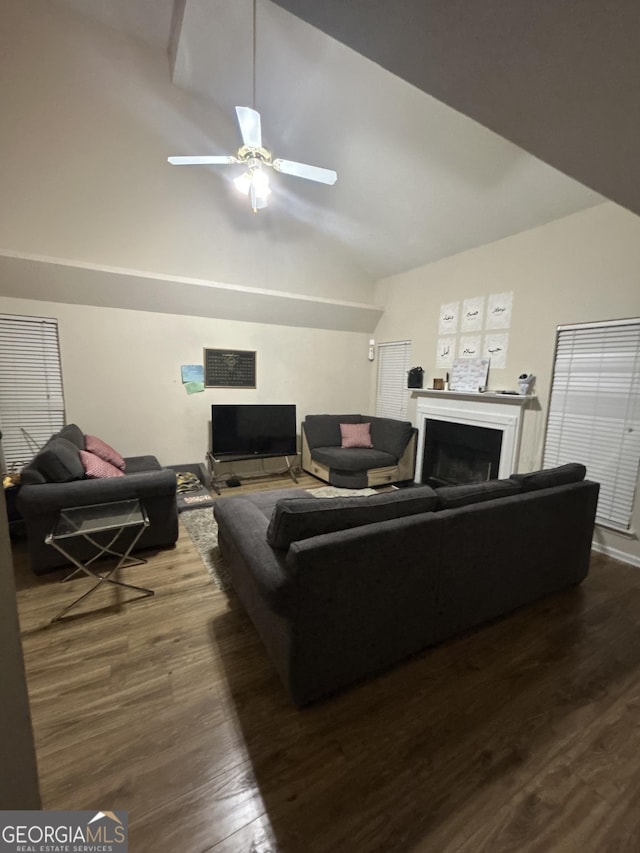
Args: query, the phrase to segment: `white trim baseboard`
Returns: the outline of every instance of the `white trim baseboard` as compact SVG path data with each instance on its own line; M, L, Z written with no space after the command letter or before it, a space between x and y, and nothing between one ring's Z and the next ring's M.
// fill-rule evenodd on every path
M615 559L633 566L640 568L640 557L634 556L615 548L592 541L592 550L602 553Z

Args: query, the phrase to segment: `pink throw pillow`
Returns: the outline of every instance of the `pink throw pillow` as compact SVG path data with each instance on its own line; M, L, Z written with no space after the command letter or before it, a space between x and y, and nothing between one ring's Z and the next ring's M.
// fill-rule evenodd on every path
M96 455L105 461L118 468L124 471L125 467L125 460L116 450L96 436L87 434L85 437L85 450Z
M93 453L84 450L80 450L79 454L85 473L88 478L112 478L125 476L123 471Z
M340 428L342 441L341 448L373 448L370 435L370 422L366 423L346 424L340 424Z

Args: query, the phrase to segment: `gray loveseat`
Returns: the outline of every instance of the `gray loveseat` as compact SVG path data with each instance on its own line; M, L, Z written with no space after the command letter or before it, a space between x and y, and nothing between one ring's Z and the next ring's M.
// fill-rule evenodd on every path
M301 428L302 448L302 466L305 471L338 487L353 488L362 488L413 480L415 467L417 430L407 421L350 414L342 415L321 414L306 416ZM363 424L369 423L372 448L342 448L340 424Z
M272 491L218 500L213 510L219 526L219 545L235 590L255 625L293 701L300 706L379 671L435 643L554 592L579 583L587 576L599 484L584 480L585 468L576 464L479 484L434 489L422 486L372 496L331 499L314 498L303 490Z
M21 484L16 503L24 522L31 569L37 574L46 573L68 563L55 548L45 544L45 538L52 530L61 509L137 498L142 502L151 523L139 539L135 550L172 546L178 538L178 519L176 501L176 477L173 471L161 467L154 455L125 458L125 476L102 479L85 479L79 453L85 446L85 437L78 425L70 424L51 437L41 450L21 472ZM74 543L74 553L80 560L91 556L96 552L91 544L77 539Z

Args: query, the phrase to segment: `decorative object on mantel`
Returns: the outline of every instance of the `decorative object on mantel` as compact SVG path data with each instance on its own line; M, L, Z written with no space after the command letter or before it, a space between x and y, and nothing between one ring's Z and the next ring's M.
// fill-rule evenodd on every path
M487 358L464 358L455 360L452 370L449 385L449 390L453 391L470 392L477 392L486 388L490 360Z
M433 390L445 390L445 383L444 379L440 378L434 378L433 381Z
M524 395L528 395L535 379L535 376L532 374L528 374L524 373L519 376L519 386L520 394Z
M422 367L413 367L408 372L408 388L413 389L421 389L423 386L423 381L424 371Z

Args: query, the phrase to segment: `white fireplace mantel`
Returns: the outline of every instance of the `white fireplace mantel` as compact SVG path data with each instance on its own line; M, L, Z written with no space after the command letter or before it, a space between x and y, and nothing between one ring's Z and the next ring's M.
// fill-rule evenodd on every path
M416 465L416 480L421 481L425 437L429 420L437 420L499 430L503 433L498 474L498 478L506 478L517 469L524 408L534 397L528 396L483 392L468 393L464 392L411 389L419 398L417 405L417 425L419 432Z
M534 395L521 395L516 393L484 392L462 392L446 390L426 389L408 389L413 395L426 397L462 400L495 401L503 402L510 405L526 406L530 402L538 398Z

